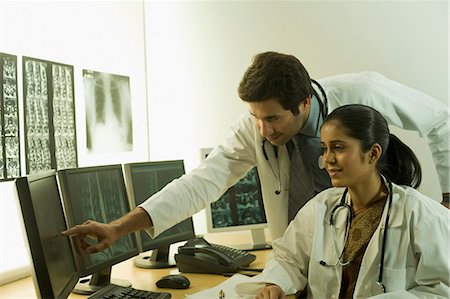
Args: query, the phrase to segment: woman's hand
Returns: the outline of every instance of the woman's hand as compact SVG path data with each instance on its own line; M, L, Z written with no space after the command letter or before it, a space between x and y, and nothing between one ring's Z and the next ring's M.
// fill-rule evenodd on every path
M256 295L255 299L286 299L287 297L283 290L277 285L273 284L270 284L258 291L257 295Z

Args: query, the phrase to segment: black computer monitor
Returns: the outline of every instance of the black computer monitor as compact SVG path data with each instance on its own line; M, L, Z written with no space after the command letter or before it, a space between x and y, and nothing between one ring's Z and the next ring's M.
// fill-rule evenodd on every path
M70 227L81 224L87 220L93 220L104 223L108 223L124 215L130 211L130 207L128 199L121 164L59 170L58 175L67 222ZM135 234L130 234L118 240L109 248L100 252L83 256L75 255L75 262L77 270L82 277L92 274L90 279L81 279L79 284L75 288L73 292L83 294L90 294L111 282L111 267L116 264L132 257L139 253ZM126 286L130 286L130 282L113 279L112 283Z
M268 227L263 202L259 177L258 172L255 166L241 179L233 186L228 189L217 201L210 204L206 209L207 228L210 233L218 232L239 231L249 230L251 232L252 244L239 244L230 246L243 250L254 250L267 249L271 248L270 243L266 242L264 229Z
M173 180L178 178L185 173L184 164L182 160L175 160L171 161L164 161L150 162L132 163L124 164L124 169L131 206L136 206L141 204L151 196L160 190ZM145 268L163 268L176 266L175 260L169 260L169 250L171 244L191 239L195 237L192 218L190 217L165 231L153 239L144 231L139 232L137 236L141 252L152 250L152 254L142 254L134 260L134 264L138 267Z
M61 232L67 229L66 223L60 198L55 171L46 171L45 173L30 175L26 177L17 178L15 182L17 189L19 202L23 217L23 223L28 242L32 268L32 275L35 288L38 298L67 298L79 279L74 262L72 250L69 238L62 236Z

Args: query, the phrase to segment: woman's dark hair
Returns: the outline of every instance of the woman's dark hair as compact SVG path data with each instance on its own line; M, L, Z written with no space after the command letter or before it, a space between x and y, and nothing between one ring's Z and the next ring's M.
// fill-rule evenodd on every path
M298 107L301 102L305 101L308 96L312 95L311 80L307 71L298 59L292 55L288 55L275 52L266 52L255 55L251 66L246 71L239 85L238 90L239 97L246 102L260 102L274 98L277 99L282 107L287 110L291 110L295 116L299 113Z
M380 173L393 182L400 185L407 185L416 188L420 185L422 177L421 167L417 158L411 149L393 134L390 134L388 124L382 115L376 110L367 106L356 104L340 106L329 114L322 125L336 120L349 136L360 141L361 147L363 152L368 152L376 142L382 147L382 154L377 164L377 168Z

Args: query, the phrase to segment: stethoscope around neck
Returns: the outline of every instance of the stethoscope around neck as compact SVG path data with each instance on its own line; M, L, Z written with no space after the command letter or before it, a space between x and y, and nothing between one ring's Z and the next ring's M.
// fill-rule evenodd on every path
M278 187L275 191L275 194L278 195L283 191L289 191L289 188L283 186L281 180L280 167L278 159L278 146L272 145L274 153L275 158L277 162L277 173L274 168L270 162L269 157L265 145L268 140L264 138L261 143L262 152L266 161L267 161L272 172L278 183ZM320 114L323 120L328 114L328 102L326 94L322 86L315 80L311 79L312 84L316 85L322 95L322 101L315 89L313 87L313 94L317 99L319 103L320 107ZM319 116L317 121L319 124L320 118Z
M388 207L386 216L385 220L383 237L382 242L380 260L380 267L379 271L378 280L373 284L371 289L372 295L375 295L387 292L383 283L383 270L387 236L387 232L391 209L392 203L393 192L392 191L392 182L387 179L388 189ZM339 203L332 209L329 220L329 224L334 227L335 223L334 220L335 216L340 209L344 209L348 210L347 221L345 234L345 238L344 245L347 241L348 237L352 219L352 208L345 201L348 192L348 188L346 188L343 194ZM344 249L342 251L340 255L339 255L336 243L336 237L333 229L333 241L337 256L339 260L334 264L329 264L322 260L318 262L321 265L327 267L346 266L352 261L344 261L342 260Z
M278 147L272 145L274 151L274 155L277 162L277 174L272 166L269 159L268 154L265 148L265 145L268 140L264 138L261 143L262 151L263 154L265 159L268 163L271 170L278 183L278 187L275 191L276 196L277 195L281 194L282 190L286 191L290 190L287 187L283 186L282 182L281 181L280 166L278 160Z

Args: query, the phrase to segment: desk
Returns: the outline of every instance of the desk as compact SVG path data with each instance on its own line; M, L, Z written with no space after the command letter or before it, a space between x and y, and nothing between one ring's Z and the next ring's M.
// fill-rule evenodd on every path
M208 288L214 287L229 278L221 275L186 273L182 274L189 278L191 283L189 288L183 290L161 289L156 287L155 282L165 275L179 273L178 268L154 269L146 269L138 268L133 265L133 258L113 266L111 277L119 279L125 279L131 281L134 288L153 291L168 292L172 293L172 299L184 299L184 294L192 294ZM0 286L0 298L5 299L29 299L36 298L34 287L31 277L28 277ZM271 250L262 250L252 252L258 258L249 266L255 268L263 268ZM88 296L79 295L75 294L71 294L68 298L73 299L87 298ZM206 238L210 241L215 242L210 238ZM287 298L294 298L294 296L290 296Z
M214 287L228 278L221 275L188 273L182 273L191 281L190 288L182 290L162 289L155 286L156 281L165 275L179 273L178 268L154 269L146 269L138 268L133 265L133 258L127 260L112 267L112 278L126 279L132 282L134 288L153 291L171 292L173 299L183 299L185 294L192 294L208 288ZM5 285L0 287L0 298L15 299L36 298L32 280L31 277L27 277ZM251 252L258 257L251 265L251 267L259 268L264 266L266 260L271 251L269 250ZM72 299L86 298L87 296L72 294L68 297Z

